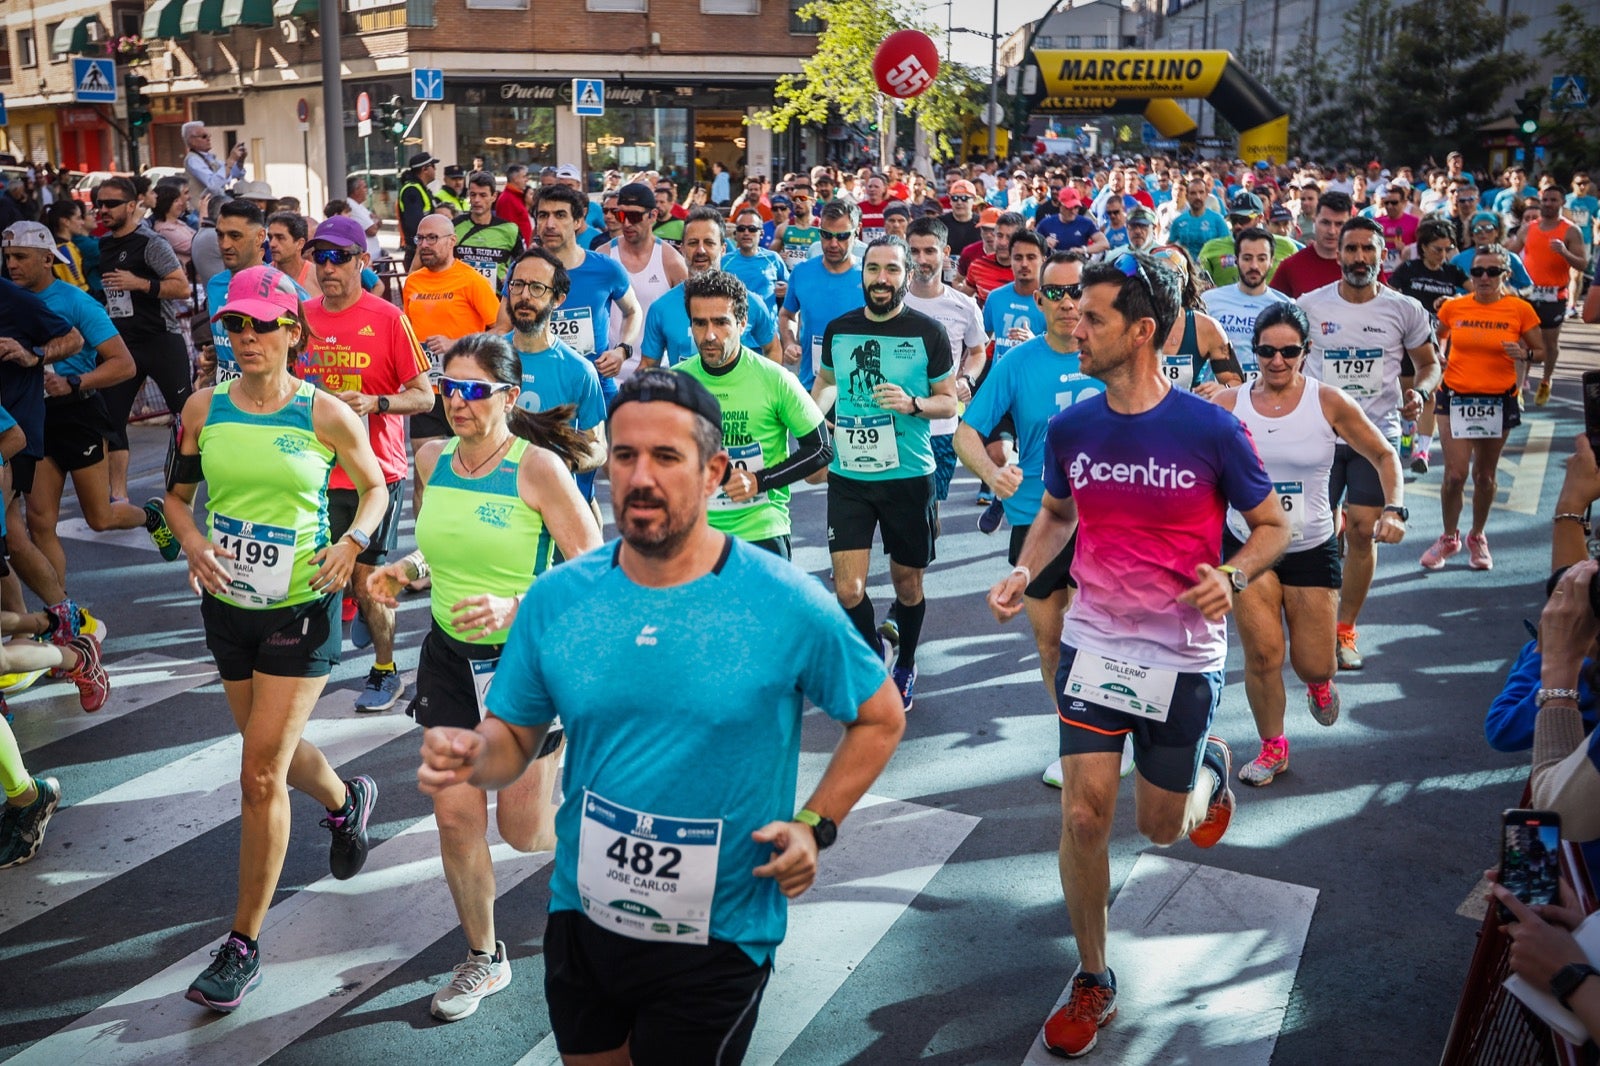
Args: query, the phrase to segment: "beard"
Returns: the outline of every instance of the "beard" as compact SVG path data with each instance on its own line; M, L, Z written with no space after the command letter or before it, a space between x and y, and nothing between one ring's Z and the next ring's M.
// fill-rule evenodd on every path
M906 283L896 287L879 283L871 286L865 292L867 305L870 310L880 313L891 313L899 309L902 304L907 291Z
M616 515L618 527L623 538L632 549L649 558L669 558L676 554L695 528L697 516L693 513L675 512L664 498L646 490L635 490L627 495ZM636 519L631 513L631 506L636 503L659 507L662 518L658 521Z
M541 309L532 304L518 303L512 309L512 324L517 333L525 335L535 335L544 332L553 311L553 303Z
M1341 269L1343 281L1355 288L1365 288L1375 283L1377 279L1377 268L1361 263L1359 264L1344 264Z

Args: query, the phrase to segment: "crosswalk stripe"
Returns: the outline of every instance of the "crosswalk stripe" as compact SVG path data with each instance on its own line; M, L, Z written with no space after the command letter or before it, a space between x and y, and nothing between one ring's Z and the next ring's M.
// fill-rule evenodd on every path
M199 946L184 958L9 1060L16 1066L52 1066L160 1062L169 1066L262 1063L346 1006L361 990L376 984L458 924L443 872L435 820L430 815L372 850L363 873L346 882L325 877L270 909L260 938L264 955L263 980L239 1011L221 1017L181 998L189 983L209 964L215 940ZM550 852L523 855L500 842L493 843L497 896L505 893L548 864Z
M930 882L981 819L973 816L868 794L861 799L842 829L835 846L821 857L817 884L790 907L787 934L762 1004L746 1062L775 1063ZM552 1034L519 1060L517 1066L559 1066L560 1056Z
M156 553L156 548L149 533L143 528L119 530L93 531L82 517L67 518L63 517L57 522L56 531L58 537Z
M1266 1066L1272 1059L1319 892L1307 887L1143 853L1110 907L1107 958L1118 979L1117 1018L1100 1032L1096 1055L1108 1063L1170 1063L1178 1047L1187 1066ZM1023 1066L1045 1066L1059 1062L1036 1036ZM1070 983L1050 1012L1067 1000Z
M5 894L0 897L0 935L240 815L238 779L243 741L235 734L97 795L80 799L69 795L50 823L49 838L35 860L9 873ZM405 715L353 716L347 690L324 694L318 702L304 734L336 767L352 761L415 728ZM72 842L71 848L51 847L50 839Z
M106 664L111 681L111 693L101 710L92 714L83 713L77 702L77 690L72 684L37 683L35 687L9 700L10 706L18 712L12 727L21 749L25 753L214 681L218 675L214 665L147 652Z

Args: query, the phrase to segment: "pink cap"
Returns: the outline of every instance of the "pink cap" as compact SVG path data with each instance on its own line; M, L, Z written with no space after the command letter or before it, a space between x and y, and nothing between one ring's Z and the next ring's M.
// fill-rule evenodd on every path
M239 313L264 321L300 314L300 299L295 282L287 275L274 267L263 265L247 269L233 276L229 283L225 304L212 315L213 322L226 313Z
M1066 186L1058 193L1058 199L1061 205L1068 207L1081 207L1083 201L1080 193L1074 188L1070 186Z

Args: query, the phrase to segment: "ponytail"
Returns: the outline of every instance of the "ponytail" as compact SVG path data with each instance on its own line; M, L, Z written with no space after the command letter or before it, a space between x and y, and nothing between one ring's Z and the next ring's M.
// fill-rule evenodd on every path
M577 412L574 404L565 404L536 413L513 405L507 412L507 422L512 433L536 446L551 450L571 469L575 470L590 453L592 443L586 433L575 428L570 422Z

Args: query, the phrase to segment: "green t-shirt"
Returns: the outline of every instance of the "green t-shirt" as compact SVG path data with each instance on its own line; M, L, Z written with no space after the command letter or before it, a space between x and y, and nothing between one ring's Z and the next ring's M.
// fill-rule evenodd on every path
M822 413L793 373L746 347L731 368L720 374L707 369L698 354L673 367L701 381L717 398L722 408L724 444L734 466L759 474L789 458L789 436L799 438L815 430L823 420ZM720 491L709 500L708 521L713 528L751 542L790 534L789 485L759 493L745 502L734 502Z
M1236 251L1234 238L1230 235L1211 239L1202 248L1199 259L1200 267L1208 272L1216 288L1233 284L1240 280L1236 264ZM1297 251L1300 246L1290 239L1279 235L1274 235L1274 247L1272 268ZM1268 280L1272 275L1272 270L1268 271Z
M953 372L953 357L947 332L936 319L906 306L893 318L880 322L869 319L864 307L836 317L824 330L821 364L833 373L837 384L835 447L830 472L857 480L880 481L926 476L935 470L928 417L899 413L880 407L872 395L874 386L885 383L898 384L908 395L925 400L931 395L933 385Z
M486 225L479 225L473 222L470 215L458 215L454 221L457 243L454 257L464 262L491 282L498 292L503 284L510 263L520 255L522 248L521 234L516 224L498 219Z
M792 268L808 258L812 245L820 240L820 227L816 225L805 227L790 223L784 229L781 239L773 250L777 251L788 267Z

